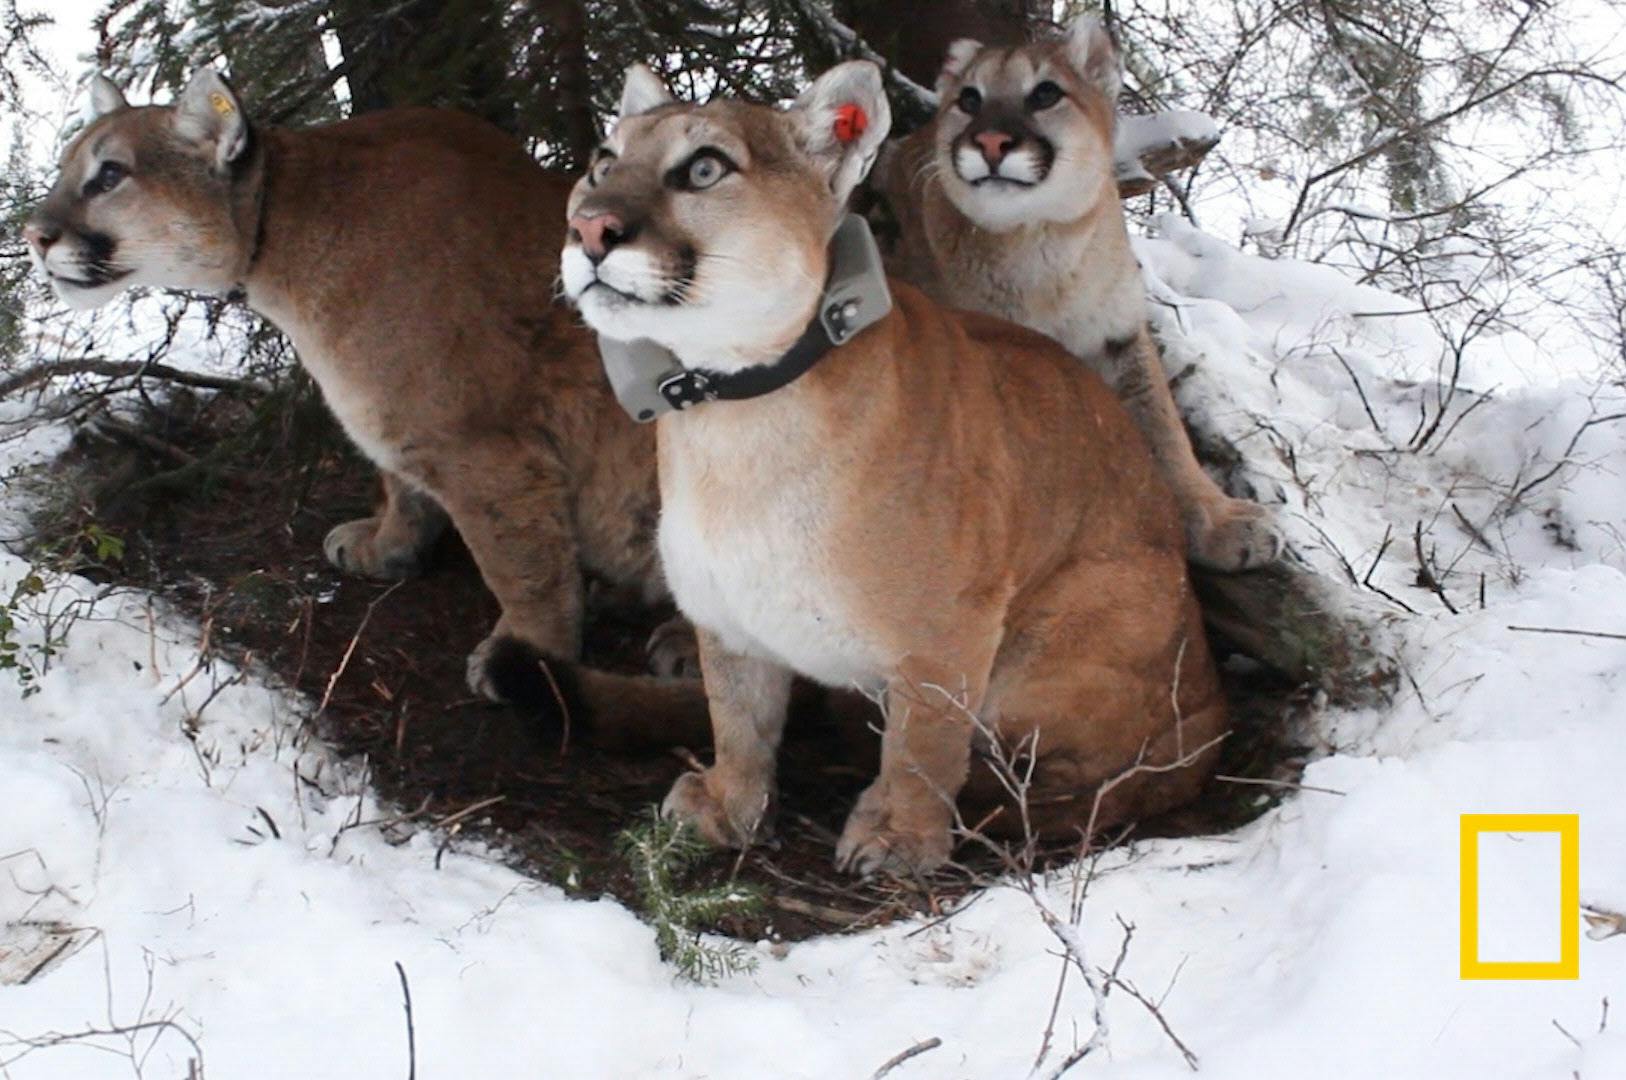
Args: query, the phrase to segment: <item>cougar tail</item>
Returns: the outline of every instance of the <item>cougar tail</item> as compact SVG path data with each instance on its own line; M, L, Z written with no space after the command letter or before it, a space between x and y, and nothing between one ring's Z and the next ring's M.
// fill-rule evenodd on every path
M620 751L653 750L682 746L700 749L711 744L709 710L701 679L619 674L592 668L575 661L548 657L531 645L516 638L504 638L494 644L487 659L486 674L499 698L535 715L542 739L564 743L584 740L597 747Z

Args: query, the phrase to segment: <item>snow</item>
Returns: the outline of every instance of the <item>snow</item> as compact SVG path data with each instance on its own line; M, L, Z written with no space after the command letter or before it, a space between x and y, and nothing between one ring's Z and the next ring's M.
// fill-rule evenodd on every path
M1371 578L1420 613L1392 611L1405 688L1386 708L1320 711L1306 733L1319 749L1298 793L1233 835L1136 842L1101 859L1078 932L1093 965L1110 966L1127 922L1136 927L1121 977L1153 999L1209 1077L1618 1077L1626 1074L1626 1022L1598 1032L1604 997L1626 1003L1626 936L1582 939L1578 981L1463 982L1458 976L1458 818L1465 812L1579 813L1583 904L1625 911L1626 641L1512 631L1510 625L1625 632L1626 437L1617 424L1595 424L1574 445L1581 462L1528 493L1480 545L1443 504L1487 523L1512 485L1559 460L1592 410L1616 411L1572 385L1525 385L1497 393L1429 451L1404 451L1421 402L1432 402L1441 338L1403 299L1354 285L1326 268L1258 259L1168 219L1140 248L1174 370L1196 365L1179 385L1185 402L1249 450L1248 481L1283 505L1293 542L1316 568L1340 576L1340 555L1365 572L1389 527L1400 536ZM893 1077L1026 1077L1038 1050L1059 971L1055 939L1022 889L998 887L949 920L757 949L759 969L708 988L679 983L657 957L652 932L617 903L577 901L505 868L495 853L439 837L370 825L395 813L368 793L364 763L341 761L299 727L310 706L253 674L209 697L239 674L217 659L197 675L199 629L145 596L102 597L29 694L0 677L0 950L75 929L66 950L25 985L0 985L0 1075L20 1080L135 1076L118 1037L24 1051L18 1039L171 1018L135 1041L147 1077L181 1077L200 1046L208 1076L402 1077L408 1052L397 961L411 987L420 1076L644 1077L861 1077L923 1038L943 1042L893 1070ZM1516 906L1488 913L1487 955L1541 959L1553 949L1552 860L1527 856L1497 861L1486 893ZM1145 1009L1120 990L1107 1003L1110 1038L1072 1074L1135 1078L1186 1075L1179 1053ZM1068 982L1047 1070L1093 1033L1091 997L1077 977ZM1409 535L1423 520L1462 615L1417 587ZM53 608L93 594L87 582L53 582ZM1036 895L1064 913L1070 882L1063 871ZM0 555L0 598L27 569L17 556ZM60 431L3 451L38 456L60 446ZM1378 428L1360 405L1351 379L1361 381Z
M1354 284L1331 268L1243 254L1171 217L1138 245L1160 329L1185 407L1248 454L1238 482L1280 506L1293 547L1318 571L1342 580L1346 565L1417 612L1383 601L1404 675L1396 701L1382 708L1320 710L1301 733L1317 750L1299 792L1234 834L1130 843L1097 864L1078 933L1092 965L1111 966L1128 922L1136 928L1120 976L1150 997L1211 1078L1618 1078L1626 1076L1626 1018L1602 1023L1605 998L1626 1011L1626 935L1581 937L1579 980L1462 982L1458 972L1458 816L1473 812L1578 813L1582 905L1626 912L1626 641L1512 630L1514 626L1626 632L1626 422L1587 422L1626 411L1626 404L1597 388L1579 340L1510 334L1475 341L1446 420L1420 450L1409 446L1437 412L1451 349L1411 300ZM179 1079L200 1051L208 1077L401 1078L408 1059L398 962L409 981L421 1077L862 1077L924 1038L943 1042L892 1071L893 1079L1029 1076L1057 986L1057 941L1022 888L996 887L948 920L756 949L758 970L706 988L679 982L657 956L653 933L618 903L577 900L504 867L498 851L378 823L399 813L369 792L365 763L340 759L300 727L314 704L216 658L199 670L200 628L142 594L99 596L87 581L53 579L43 600L53 612L83 611L32 693L0 669L0 1076L12 1080ZM1485 957L1547 959L1557 919L1551 845L1535 836L1485 838ZM1121 989L1106 1004L1110 1037L1069 1075L1165 1079L1190 1072L1156 1020ZM1066 986L1046 1071L1094 1032L1091 995L1075 976ZM1173 135L1211 136L1208 119L1188 113L1121 127L1120 159ZM0 441L0 476L61 451L68 433L50 425L13 438ZM1461 615L1418 586L1411 531L1420 522ZM159 324L163 300L151 299L127 323L83 332L142 340ZM30 1049L27 1039L166 1020L175 1025ZM183 324L179 347L201 366L219 361L203 327ZM25 496L10 487L0 497L0 534L19 535ZM1039 884L1038 899L1065 913L1071 882L1066 870ZM64 54L88 52L87 20L61 14ZM29 570L23 559L0 551L0 602ZM82 353L73 322L42 353ZM26 403L0 401L0 426L23 415ZM19 631L24 645L41 642L37 619Z

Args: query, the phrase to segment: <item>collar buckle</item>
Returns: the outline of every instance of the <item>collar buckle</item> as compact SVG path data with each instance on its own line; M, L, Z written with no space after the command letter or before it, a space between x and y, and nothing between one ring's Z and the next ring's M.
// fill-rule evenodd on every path
M711 381L704 372L697 370L680 370L661 380L657 388L660 395L674 410L681 411L694 405L717 399L718 394Z

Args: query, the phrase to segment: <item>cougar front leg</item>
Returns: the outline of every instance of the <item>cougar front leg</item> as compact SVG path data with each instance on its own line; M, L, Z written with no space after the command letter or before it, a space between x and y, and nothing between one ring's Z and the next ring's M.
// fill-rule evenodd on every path
M967 778L976 714L982 703L986 671L967 688L965 675L949 677L909 664L887 685L881 765L877 779L862 793L848 819L836 850L837 868L865 876L876 872L923 873L947 863L952 850L955 800Z
M450 523L447 514L429 495L411 486L406 480L387 471L380 471L385 499L379 514L338 525L328 532L323 543L324 554L330 563L345 573L372 578L391 580L412 576L422 571L430 551Z
M1108 342L1106 359L1110 383L1146 438L1162 474L1176 496L1187 538L1189 560L1218 571L1240 571L1276 561L1285 544L1272 511L1260 504L1227 496L1203 469L1196 458L1150 334L1143 328L1136 338L1124 343Z
M438 470L436 488L502 612L494 629L468 658L468 683L473 692L500 702L527 695L500 689L511 681L495 668L494 659L530 665L525 656L574 660L579 657L585 596L568 483L563 465L541 446L511 438L492 438L461 446L456 461ZM514 676L531 681L542 676L540 665ZM501 643L513 638L522 648L516 650Z
M711 767L679 777L663 803L662 814L692 825L707 841L722 847L744 848L769 832L776 791L776 758L788 706L792 672L776 663L728 651L713 633L696 627L700 661L714 734L715 760Z

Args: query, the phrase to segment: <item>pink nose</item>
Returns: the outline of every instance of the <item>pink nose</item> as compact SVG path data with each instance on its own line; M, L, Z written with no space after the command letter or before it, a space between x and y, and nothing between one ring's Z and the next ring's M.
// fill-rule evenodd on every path
M986 162L992 167L998 165L1017 141L1015 137L1001 131L982 131L974 135L973 139L978 145Z
M622 219L611 211L589 215L576 215L569 220L569 228L573 238L579 240L583 250L592 262L598 263L616 246L627 238L627 231Z
M30 222L24 227L23 234L26 242L43 256L46 252L61 236L61 230L54 227L44 226Z

